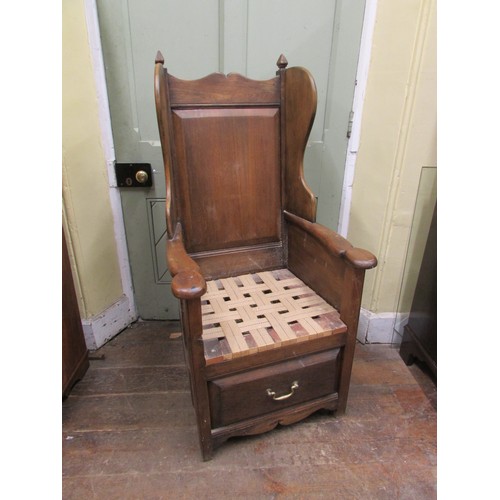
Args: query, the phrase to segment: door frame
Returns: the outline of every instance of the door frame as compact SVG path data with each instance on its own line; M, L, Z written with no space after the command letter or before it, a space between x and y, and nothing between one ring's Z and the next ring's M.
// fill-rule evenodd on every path
M367 85L371 54L373 35L375 25L377 6L378 0L366 0L361 37L356 76L356 83L352 106L353 116L351 134L348 142L345 165L338 226L338 233L347 239L349 223L355 167L359 145L364 102Z
M133 311L133 316L137 318L136 307L126 240L124 220L119 190L114 170L115 154L107 89L97 10L96 0L84 0L88 37L91 53L98 103L101 140L106 160L109 183L109 193L114 223L114 229L123 290ZM372 41L378 0L366 0L356 78L356 84L353 101L353 112L352 131L348 143L340 208L338 231L342 236L347 237L351 204L353 182L361 129L362 114L367 84L372 45Z
M88 38L97 97L101 142L106 162L108 178L109 195L114 224L114 231L123 293L128 300L128 305L130 309L127 314L131 316L133 322L138 317L129 260L121 200L114 167L116 158L112 132L110 111L106 81L104 63L99 26L96 0L84 0L84 4Z

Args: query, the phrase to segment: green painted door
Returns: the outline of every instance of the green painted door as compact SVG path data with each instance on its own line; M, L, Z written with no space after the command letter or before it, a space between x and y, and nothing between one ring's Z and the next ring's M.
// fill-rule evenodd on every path
M116 158L117 162L151 163L153 170L153 188L121 188L121 198L137 309L142 319L173 319L178 317L177 303L170 293L170 278L165 259L164 177L153 95L153 66L157 50L162 50L169 73L184 79L196 79L213 72L238 72L256 80L274 77L278 55L285 54L290 66L304 66L314 75L318 91L318 107L305 158L305 177L318 197L318 222L337 230L347 147L347 130L353 99L365 0L177 0L97 0L99 20Z

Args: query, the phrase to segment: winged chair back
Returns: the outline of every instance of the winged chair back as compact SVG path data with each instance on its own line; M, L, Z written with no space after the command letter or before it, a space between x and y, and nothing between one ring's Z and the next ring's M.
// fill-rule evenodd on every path
M177 223L181 223L185 248L198 263L206 277L222 276L256 269L282 266L285 260L283 209L287 208L311 221L315 218L316 200L303 180L302 158L316 109L316 90L314 82L308 71L302 68L291 68L285 71L287 61L282 55L278 61L277 76L269 80L255 81L238 74L226 75L215 73L198 80L182 80L170 75L164 67L163 57L159 53L156 60L155 81L157 114L166 170L167 198L167 228L171 239Z

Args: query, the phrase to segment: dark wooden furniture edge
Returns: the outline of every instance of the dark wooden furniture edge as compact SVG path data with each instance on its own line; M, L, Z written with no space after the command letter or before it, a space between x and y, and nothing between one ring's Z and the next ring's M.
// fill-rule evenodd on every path
M76 382L83 378L90 364L88 358L88 349L86 345L84 335L74 283L66 238L64 230L62 232L62 353L62 398L64 399L68 396Z
M437 249L437 201L434 209L418 276L417 283L407 323L405 327L400 347L400 355L407 365L411 365L416 358L426 364L437 381L437 259L436 255Z
M417 358L421 361L425 362L435 377L437 377L437 363L429 354L427 350L419 339L417 334L412 330L411 326L407 324L404 328L404 333L400 348L400 355L406 365L411 365L414 359Z
M63 399L67 398L75 384L84 377L90 365L88 357L88 349L84 352L83 352L80 359L77 363L72 373L69 377L64 387L63 386L62 397Z

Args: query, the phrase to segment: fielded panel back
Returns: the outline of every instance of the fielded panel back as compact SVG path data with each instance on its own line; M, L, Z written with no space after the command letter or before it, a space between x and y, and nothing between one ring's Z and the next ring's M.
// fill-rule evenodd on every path
M197 252L253 245L280 240L280 194L281 190L279 146L279 110L275 108L236 108L223 108L178 109L173 112L173 124L177 172L178 200L180 215L183 224L185 243L188 252Z
M282 55L278 61L279 70L276 77L269 80L256 81L237 74L214 73L198 80L182 80L170 75L158 58L155 71L155 94L167 185L166 200L167 226L170 238L177 222L182 223L184 247L198 262L206 276L219 276L281 266L285 263L283 209L290 209L309 220L314 220L316 206L314 197L303 179L303 155L314 117L316 102L316 90L311 75L301 67L285 70L286 60Z

